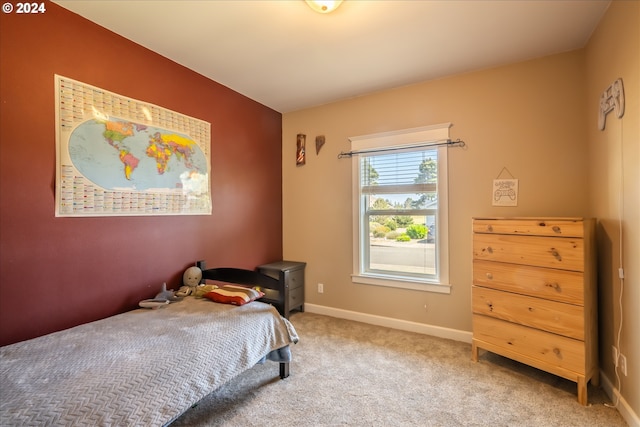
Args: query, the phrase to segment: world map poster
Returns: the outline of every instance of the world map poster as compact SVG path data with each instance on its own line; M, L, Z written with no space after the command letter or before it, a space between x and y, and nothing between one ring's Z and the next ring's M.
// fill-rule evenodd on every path
M56 216L137 216L174 215L211 215L210 166L210 123L64 77L55 75L56 121Z

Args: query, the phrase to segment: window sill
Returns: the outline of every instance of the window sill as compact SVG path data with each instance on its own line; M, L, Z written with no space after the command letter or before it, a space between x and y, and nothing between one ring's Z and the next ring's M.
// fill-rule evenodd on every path
M434 283L428 282L397 279L384 278L373 276L352 274L352 282L355 283L379 286L398 288L445 294L451 294L451 285L449 284Z

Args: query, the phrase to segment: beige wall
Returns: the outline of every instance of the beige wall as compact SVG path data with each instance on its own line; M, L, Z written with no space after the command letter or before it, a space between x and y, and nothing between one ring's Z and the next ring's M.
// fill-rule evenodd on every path
M470 300L471 272L471 217L483 215L520 216L586 216L588 212L586 127L584 109L585 76L582 52L573 52L542 59L405 87L283 115L283 190L284 258L308 262L306 274L308 303L466 331L471 331ZM435 124L452 121L451 136L466 141L466 148L449 148L449 210L451 295L445 295L351 283L352 262L351 160L337 158L339 151L349 151L348 137L385 131ZM504 166L519 180L519 207L491 207L492 180L499 175ZM307 134L307 164L300 167L295 166L296 133ZM325 135L327 142L318 156L315 152L315 135ZM324 294L317 294L316 285L319 281L324 284Z
M618 275L621 254L620 243L619 217L622 216L622 257L625 276L622 303L623 326L620 337L619 347L628 360L628 377L620 375L622 396L636 415L640 415L640 134L640 3L635 1L614 1L590 41L586 50L587 88L587 128L590 153L589 174L590 210L599 220L598 234L600 299L599 304L601 369L617 389L618 387L611 354L611 345L618 345L617 338L621 315L619 306L621 285ZM623 118L618 120L614 111L608 115L604 132L597 129L598 100L601 94L616 78L623 78L626 106Z
M306 303L465 331L471 331L470 300L471 270L471 217L476 216L591 216L599 218L600 284L601 355L605 375L615 383L610 353L620 314L617 306L617 226L620 161L619 155L621 123L623 130L625 186L625 226L624 249L627 279L624 302L625 324L620 345L629 362L629 377L623 379L622 396L633 412L640 413L639 344L639 220L638 96L639 2L614 2L586 49L386 91L283 115L283 249L285 259L307 261ZM350 150L347 137L433 124L452 121L451 137L465 140L468 147L449 149L449 205L451 295L446 295L357 284L351 283L352 261L351 160L337 158L338 153ZM623 122L608 117L606 132L597 131L598 96L616 77L624 77L628 108ZM520 198L518 207L491 207L491 183L505 166L519 181ZM307 134L307 161L305 166L295 167L296 133ZM325 135L327 142L318 156L315 152L314 136ZM317 294L316 283L324 283L324 294Z

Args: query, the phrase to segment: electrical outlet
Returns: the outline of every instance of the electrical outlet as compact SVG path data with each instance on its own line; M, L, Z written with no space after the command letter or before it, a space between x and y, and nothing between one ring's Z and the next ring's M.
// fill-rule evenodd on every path
M621 354L619 356L619 361L620 371L624 374L622 375L627 376L627 360L625 356Z
M322 294L324 291L324 287L323 283L318 283L317 286L317 292Z

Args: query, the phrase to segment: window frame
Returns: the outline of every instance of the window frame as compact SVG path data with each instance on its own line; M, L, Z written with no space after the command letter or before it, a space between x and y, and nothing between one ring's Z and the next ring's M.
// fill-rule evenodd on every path
M450 122L435 125L374 134L350 137L352 156L352 201L353 235L352 239L353 257L352 282L356 283L449 294L452 290L449 281L448 218L447 146L441 143L449 140ZM362 202L360 182L360 158L357 154L358 151L368 153L375 149L381 152L426 150L437 148L438 154L438 170L437 187L438 201L436 218L437 224L436 243L436 257L438 276L436 280L428 280L412 276L381 274L363 271L364 252L368 250L365 246L369 240L364 234L365 227L363 222L365 211Z

